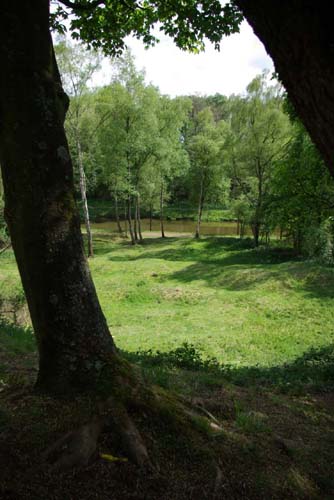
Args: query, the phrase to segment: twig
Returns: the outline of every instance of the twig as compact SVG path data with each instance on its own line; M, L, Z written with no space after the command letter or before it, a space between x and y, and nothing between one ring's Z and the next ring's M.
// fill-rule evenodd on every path
M8 243L5 247L0 250L0 255L5 252L5 251L11 247L11 243L12 242Z

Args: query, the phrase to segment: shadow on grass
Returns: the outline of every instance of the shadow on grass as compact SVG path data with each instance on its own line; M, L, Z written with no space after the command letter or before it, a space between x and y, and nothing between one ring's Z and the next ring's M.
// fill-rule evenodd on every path
M233 291L249 290L270 281L284 288L295 288L308 293L311 298L334 298L334 270L329 268L312 263L303 261L291 248L274 246L254 248L253 242L249 237L243 240L233 237L210 237L199 240L170 237L172 238L147 239L138 247L139 253L125 252L121 255L112 253L119 251L119 247L109 248L109 259L114 262L122 262L155 259L173 262L185 262L190 264L181 269L161 277L162 281L174 280L179 283L189 283L201 280L206 282L211 288L222 288ZM126 241L122 244L128 248L132 248ZM170 242L174 246L168 248Z
M220 265L210 262L206 263L198 262L188 266L169 275L166 279L172 279L179 283L189 283L198 280L204 280L210 287L217 288L221 288L233 291L249 290L262 285L268 282L286 289L293 288L307 293L310 298L334 298L334 270L323 266L306 262L294 260L286 261L282 260L280 263L286 265L279 267L273 267L272 260L266 264L262 263L254 263L250 267L240 264L226 263L227 259L223 259Z
M157 238L145 239L140 245L141 249L149 248L148 252L143 251L139 254L133 255L111 255L109 260L116 261L133 261L147 259L157 259L170 261L199 262L217 264L224 266L239 264L245 265L260 264L276 264L297 258L295 254L290 248L271 247L273 248L262 247L254 248L253 241L249 238L242 240L232 237L213 237L197 240L190 238L186 238L169 237L156 239ZM160 247L168 245L170 243L176 243L177 247L160 249Z
M130 361L140 365L146 371L156 367L163 371L178 369L214 376L221 383L226 380L240 386L266 386L277 389L283 392L323 391L334 391L334 343L319 349L311 349L293 361L279 366L267 367L254 366L250 367L235 367L219 363L215 358L203 359L199 350L191 344L185 343L180 347L167 352L139 351L135 353L131 352L123 352L124 356Z
M168 378L169 372L182 379L182 371L193 373L192 377L195 381L198 374L204 381L208 376L218 384L223 384L224 380L240 386L267 386L285 392L334 391L334 342L319 349L312 348L293 361L277 366L266 367L254 366L248 366L236 367L219 362L216 358L203 358L201 351L190 343L184 343L179 347L167 352L154 351L150 350L134 352L121 351L122 355L130 361L140 366L149 375L153 372L161 374L153 382L157 383ZM36 351L36 346L32 329L13 325L0 319L0 354L5 351L7 358L19 354L31 353Z

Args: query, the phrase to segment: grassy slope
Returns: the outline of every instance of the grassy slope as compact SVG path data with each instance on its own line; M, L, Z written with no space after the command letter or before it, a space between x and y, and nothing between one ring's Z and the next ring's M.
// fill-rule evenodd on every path
M102 306L112 333L121 349L134 352L140 350L169 351L181 346L185 342L192 344L201 351L204 357L215 357L220 362L242 372L249 366L265 370L306 359L315 355L315 351L326 352L334 340L334 269L295 259L287 249L254 249L247 243L234 238L208 238L196 241L191 238L147 238L143 244L132 247L125 241L116 242L106 235L95 236L96 257L89 262ZM8 251L0 256L0 302L5 310L22 305L24 298L12 251Z
M111 330L120 348L132 351L140 349L171 350L186 341L200 348L206 356L215 357L221 362L237 367L244 366L270 367L293 361L313 348L324 348L333 341L334 271L312 264L291 259L288 251L253 249L233 238L210 238L199 240L170 238L164 241L160 239L145 240L145 244L132 248L125 244L111 243L102 239L97 241L97 258L90 263L101 302Z

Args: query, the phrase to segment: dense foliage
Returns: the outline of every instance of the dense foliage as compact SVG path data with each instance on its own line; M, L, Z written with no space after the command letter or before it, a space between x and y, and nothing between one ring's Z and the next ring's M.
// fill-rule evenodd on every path
M255 244L269 240L272 235L288 238L297 251L329 263L333 260L332 196L334 185L307 133L293 112L280 85L269 80L267 72L259 75L250 83L244 95L193 96L173 98L161 95L158 89L145 83L145 74L137 70L132 55L126 51L122 58L112 61L112 82L101 89L89 88L89 80L98 66L99 57L92 52L88 53L63 41L56 49L64 82L77 81L67 121L68 134L73 157L78 160L78 141L80 136L81 161L86 171L88 198L103 199L113 207L112 212L118 222L120 232L125 230L120 221L124 219L133 243L142 239L140 224L141 215L163 217L165 205L195 208L197 213L196 235L199 236L203 209L209 205L223 210L238 222L239 231L242 238L246 226L251 226ZM76 73L73 68L78 52L80 57ZM182 217L181 209L176 216ZM73 73L79 75L75 81Z

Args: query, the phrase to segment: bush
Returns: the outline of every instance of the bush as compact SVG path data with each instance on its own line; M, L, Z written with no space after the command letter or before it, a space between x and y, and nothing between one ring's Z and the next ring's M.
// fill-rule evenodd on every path
M322 263L332 265L334 264L334 222L333 217L329 217L318 226L310 226L305 233L303 245L303 251L308 258L314 259Z

